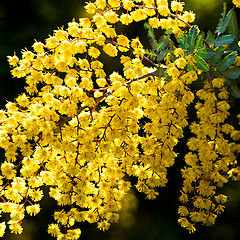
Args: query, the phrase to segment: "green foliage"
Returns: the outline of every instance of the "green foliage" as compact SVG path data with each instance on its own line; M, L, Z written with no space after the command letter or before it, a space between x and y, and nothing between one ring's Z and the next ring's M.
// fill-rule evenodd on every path
M199 68L205 72L209 71L209 66L205 60L200 56L198 54L194 56L194 58L196 61L195 65Z
M235 52L232 52L222 59L218 65L218 70L222 72L226 70L235 60L237 56L238 56L237 51L233 51Z
M232 35L224 35L220 37L215 43L215 47L218 47L223 45L230 44L233 42L235 37Z
M148 37L153 51L157 51L157 48L158 42L155 35L153 28L147 23L145 23L144 26L144 28L148 30L148 34L147 35Z
M211 45L214 43L215 39L215 35L209 30L207 34L206 39L205 39L208 44Z
M239 36L239 30L236 14L236 13L233 9L231 18L227 27L229 33L232 35L237 39Z
M180 46L181 48L186 50L185 55L190 55L191 53L194 57L195 61L194 65L205 72L209 71L209 66L207 62L207 58L208 60L214 53L203 44L204 38L204 34L200 33L198 33L198 29L197 28L193 26L190 30L188 34L189 35L182 35L180 39ZM191 66L191 64L188 64L188 69L191 70L189 69L195 70L194 66Z
M224 72L224 77L231 79L236 79L240 77L240 69L239 67L237 68L231 68Z
M157 40L156 36L152 27L147 23L145 23L144 26L148 31L148 35L149 41L151 45L151 49L150 50L146 50L146 54L148 58L154 61L155 61L156 59L159 64L166 56L169 52L170 52L171 48L166 48L169 46L170 40L169 36L167 36L171 33L167 31L165 35L163 35Z
M188 40L189 48L190 52L193 52L194 49L199 49L197 48L199 47L195 46L195 42L198 35L198 29L195 27L191 27L191 28L188 35ZM198 44L199 46L199 43Z
M146 55L150 60L155 61L157 57L157 54L151 49L146 49L145 52Z
M218 35L223 34L226 30L230 21L231 17L232 17L233 9L230 10L227 14L226 16L227 9L226 4L225 2L223 5L223 11L221 15L221 17L219 21L219 25L218 23L215 33Z
M195 45L196 49L200 49L198 48L202 47L204 38L204 34L202 33L200 33L197 38L196 41Z
M216 66L219 62L220 61L223 54L225 50L223 47L218 47L214 49L214 55L209 59L209 63L213 65L214 66Z
M232 96L238 99L240 99L240 90L238 86L238 82L240 82L235 79L226 79L225 82L228 87L229 90Z
M159 40L157 46L157 61L160 62L163 60L170 51L170 49L167 49L167 45L168 46L170 41L168 37L164 35L162 35Z
M200 41L197 42L197 45L196 45L195 45L196 39L198 35L198 29L195 27L191 27L191 28L188 34L186 35L181 35L180 40L180 45L179 43L180 48L185 49L186 51L186 55L192 54L194 50L199 48L200 42ZM195 47L197 46L198 46L199 47ZM200 40L202 39L198 39Z

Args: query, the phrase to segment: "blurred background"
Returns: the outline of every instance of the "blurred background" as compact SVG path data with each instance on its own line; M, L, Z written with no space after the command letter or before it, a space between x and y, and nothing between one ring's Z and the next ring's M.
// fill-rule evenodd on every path
M230 196L225 213L218 218L216 226L209 228L201 226L195 234L189 236L186 231L180 228L177 223L177 213L179 190L181 183L181 179L177 169L172 168L169 172L169 182L167 188L161 189L158 199L153 201L147 200L140 194L136 192L130 192L126 199L126 203L121 213L120 223L112 226L110 230L104 233L96 229L96 225L90 226L87 224L82 224L82 239L87 240L176 240L235 240L240 239L240 183L228 184L222 191ZM7 101L13 100L17 95L23 91L24 86L24 79L13 79L10 74L10 70L6 56L16 54L20 56L21 50L25 48L30 49L35 40L42 41L57 28L62 26L66 27L70 20L85 16L83 8L85 1L77 0L30 0L18 1L0 0L0 107L3 108ZM24 235L8 235L3 239L10 240L27 240L54 239L47 235L47 226L53 219L53 208L56 206L54 201L47 197L41 202L42 211L35 217L25 219L23 224L24 228ZM197 14L196 20L201 30L205 31L210 30L214 31L216 27L222 8L223 0L185 0L186 5L185 10L191 10ZM141 28L140 35L146 36L146 32ZM230 1L228 1L228 9L232 6ZM179 147L178 152L185 151ZM132 34L138 34L134 30ZM240 15L238 10L238 20Z

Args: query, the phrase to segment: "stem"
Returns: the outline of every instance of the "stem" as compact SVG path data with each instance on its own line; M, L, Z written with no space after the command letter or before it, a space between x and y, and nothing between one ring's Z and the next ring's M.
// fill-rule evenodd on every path
M179 17L178 15L170 13L169 15L176 18L180 21L184 23L187 27L191 28L192 26L188 23Z

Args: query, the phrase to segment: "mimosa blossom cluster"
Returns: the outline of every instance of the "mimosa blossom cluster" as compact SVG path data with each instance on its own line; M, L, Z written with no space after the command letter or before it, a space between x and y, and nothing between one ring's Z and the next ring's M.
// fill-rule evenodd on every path
M48 186L50 195L62 209L54 213L55 222L48 226L48 233L59 240L67 239L78 240L82 232L75 224L81 222L97 223L98 229L107 230L113 222L118 222L123 200L132 186L128 176L134 176L137 180L136 189L145 194L148 199L155 199L158 194L157 188L167 186L167 169L174 165L177 154L173 149L184 135L184 128L189 125L194 136L188 140L189 153L185 156L186 166L182 169L183 185L180 198L179 224L191 232L195 232L197 223L208 225L214 224L217 215L223 212L227 196L218 193L218 189L228 182L230 176L239 174L236 165L236 156L240 151L240 147L232 141L229 135L237 142L240 138L240 134L227 121L229 113L228 93L221 78L208 79L203 88L195 92L191 90L191 84L198 80L201 70L188 70L186 66L192 61L192 56L187 56L182 48L175 47L163 60L165 75L152 74L158 69L145 55L145 48L138 38L130 39L126 36L117 32L115 24L129 25L133 22L147 21L152 28L166 30L171 28L176 41L187 32L195 18L195 13L184 10L184 3L176 1L158 0L97 0L86 4L85 9L92 18L83 18L69 23L67 29L57 29L44 43L36 41L33 45L33 51L23 50L21 59L15 55L8 58L13 76L26 79L26 91L17 97L16 101L7 103L5 109L0 111L0 147L5 150L5 160L1 165L0 190L0 208L2 213L9 213L10 219L7 223L12 233L20 234L23 230L22 221L26 214L35 215L40 211L40 201L43 197L43 186ZM123 71L107 73L102 58L104 54L119 61ZM188 122L188 106L195 103L198 122ZM4 235L6 223L2 222L0 226L0 237ZM238 7L239 1L232 1ZM144 124L142 119L148 119Z

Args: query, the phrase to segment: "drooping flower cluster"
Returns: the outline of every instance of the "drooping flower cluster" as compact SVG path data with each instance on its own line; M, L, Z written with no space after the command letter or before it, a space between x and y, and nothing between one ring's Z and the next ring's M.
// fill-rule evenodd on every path
M198 91L197 95L199 99L195 106L197 112L198 122L193 122L190 127L195 136L189 139L188 144L190 151L185 157L187 166L182 171L182 175L184 180L180 198L179 200L183 205L179 207L178 211L181 217L178 222L190 231L195 231L195 227L192 223L200 222L208 226L213 225L218 214L224 211L224 204L228 198L222 194L218 194L217 187L221 187L228 182L228 173L230 165L234 163L236 158L231 149L231 143L225 138L235 129L231 125L225 122L229 114L229 105L226 101L228 94L224 86L224 79L216 78L205 83L204 88Z
M197 65L192 66L195 52L189 54L182 48L175 46L166 52L158 65L145 56L146 50L138 38L130 39L118 33L115 24L119 22L124 25L144 20L148 21L151 28L171 29L171 35L177 42L187 31L196 16L191 12L184 11L184 4L173 0L169 6L167 0L98 0L87 3L85 9L93 18L80 18L78 22L69 22L67 30L59 29L43 43L37 41L33 45L34 51L23 50L21 60L16 55L8 58L13 76L26 79L26 92L18 96L15 102L7 102L5 110L0 110L0 147L4 149L6 159L1 165L1 212L10 214L9 227L12 233L22 233L21 223L26 213L36 215L40 210L39 202L43 196L42 186L49 186L49 195L56 200L59 206L70 206L54 213L55 223L49 224L48 233L58 239L78 239L81 233L80 229L74 227L75 223L83 222L96 223L101 230L107 230L111 223L117 222L124 197L132 186L128 176L135 176L138 180L136 186L137 190L146 194L147 198L154 199L158 195L157 188L166 186L167 180L167 169L172 166L177 155L173 148L184 135L184 128L189 125L188 118L188 106L197 98L196 110L199 121L191 124L191 132L196 135L188 141L190 152L185 156L186 166L182 171L184 181L182 191L179 223L191 232L196 231L193 222L200 222L207 225L213 224L217 214L223 212L226 196L217 193L216 189L228 181L228 173L236 169L235 154L227 137L234 128L225 122L228 116L228 95L221 78L210 79L196 95L191 88L191 84L197 80L202 71ZM122 71L107 74L102 59L103 53L119 61L122 66ZM0 236L4 235L6 225L4 221L0 226ZM235 145L235 153L239 152Z

